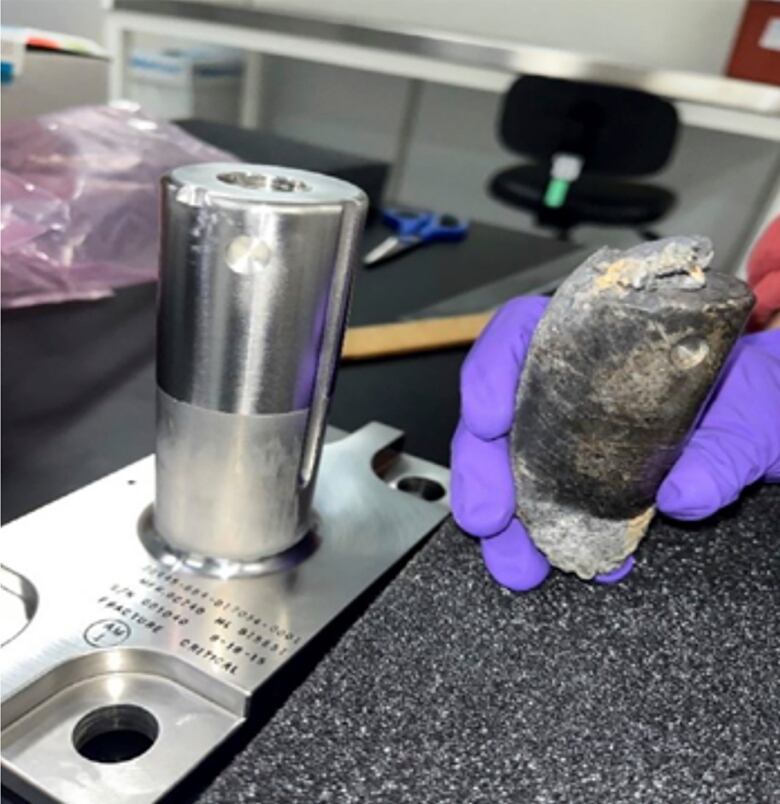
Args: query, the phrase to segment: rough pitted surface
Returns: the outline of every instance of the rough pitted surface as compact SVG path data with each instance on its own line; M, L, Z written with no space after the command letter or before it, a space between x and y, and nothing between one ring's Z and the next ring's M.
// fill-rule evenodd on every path
M711 240L700 236L676 236L654 241L642 243L626 251L604 247L586 261L595 265L602 274L613 272L615 280L624 287L652 291L668 285L685 290L696 290L705 286L707 282L706 272L710 267L714 254Z
M534 334L521 377L512 447L519 516L536 544L554 566L586 579L616 569L636 548L654 514L653 503L661 481L679 455L684 440L734 342L744 326L753 303L752 293L742 281L728 275L708 272L713 255L711 242L704 237L674 237L638 245L625 251L603 248L579 266L558 289Z
M553 802L780 802L780 548L780 486L765 486L713 522L686 527L658 518L639 550L637 568L627 581L614 587L598 587L559 573L530 595L516 595L495 586L484 573L477 544L447 525L427 544L260 733L203 795L201 804L411 802L415 804Z

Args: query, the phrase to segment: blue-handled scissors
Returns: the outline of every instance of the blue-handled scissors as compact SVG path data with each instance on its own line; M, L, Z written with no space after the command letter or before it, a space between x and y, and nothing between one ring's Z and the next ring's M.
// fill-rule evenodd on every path
M392 209L387 209L382 212L383 221L395 230L395 234L389 237L369 252L364 259L365 266L374 266L420 245L430 242L459 241L466 237L469 227L469 221L447 214L439 214L432 212L409 212Z

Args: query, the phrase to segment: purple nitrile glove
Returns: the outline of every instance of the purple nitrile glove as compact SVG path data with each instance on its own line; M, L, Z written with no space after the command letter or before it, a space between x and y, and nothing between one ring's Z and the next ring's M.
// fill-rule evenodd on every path
M452 510L456 521L464 531L481 538L482 554L488 571L498 583L516 591L527 591L542 583L551 569L547 559L540 553L515 515L515 493L510 461L509 436L513 420L516 394L525 357L534 330L550 301L543 297L520 297L509 302L497 312L469 353L461 372L461 418L452 442ZM683 453L660 487L656 502L661 511L679 519L702 519L736 499L745 486L761 479L771 482L780 482L780 329L741 338L730 356L721 379ZM601 583L616 583L627 575L634 564L631 556L619 569L594 579Z
M780 482L780 328L740 337L725 364L723 373L710 401L680 457L664 480L656 496L659 511L677 519L695 520L704 518L736 500L744 487L761 480L772 483Z

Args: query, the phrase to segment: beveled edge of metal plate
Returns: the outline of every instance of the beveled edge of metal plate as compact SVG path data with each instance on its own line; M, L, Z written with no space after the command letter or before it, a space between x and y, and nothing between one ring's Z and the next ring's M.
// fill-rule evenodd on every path
M38 801L102 804L106 800L148 804L172 789L242 722L251 697L308 641L442 521L448 513L449 470L401 452L402 432L373 422L348 436L329 429L314 504L318 519L316 548L296 563L282 561L282 570L255 577L216 577L200 573L168 556L167 563L154 560L143 547L137 531L139 515L148 504L153 487L153 462L149 457L5 526L4 545L3 603L8 596L16 615L27 617L27 622L11 623L3 660L3 783L11 790ZM120 643L96 648L86 644L89 629L99 625L96 597L115 578L126 581L128 591L143 564L151 564L166 583L193 584L239 603L277 626L281 621L300 636L289 654L231 678L184 650L180 636L201 636L204 644L220 610L209 608L202 624L192 622L185 628L170 623L160 638L138 629ZM75 725L97 703L123 702L121 690L133 691L133 705L156 700L150 711L161 720L160 737L147 752L125 763L97 764L79 755L72 744ZM205 712L208 728L180 727L185 710ZM100 522L92 527L82 519L85 510ZM105 540L106 524L118 534L114 540ZM128 616L105 621L121 624Z

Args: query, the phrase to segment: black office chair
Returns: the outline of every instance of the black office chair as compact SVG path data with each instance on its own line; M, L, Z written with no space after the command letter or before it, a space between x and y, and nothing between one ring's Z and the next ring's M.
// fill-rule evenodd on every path
M644 238L657 236L647 227L662 218L674 204L675 195L667 189L654 185L624 181L622 177L645 176L659 171L670 160L678 129L678 117L673 104L646 92L619 87L525 75L514 83L505 97L498 123L498 136L508 150L532 157L533 162L503 170L491 179L488 190L494 197L511 206L531 211L539 225L554 228L564 240L572 227L585 223L605 224L636 229Z

